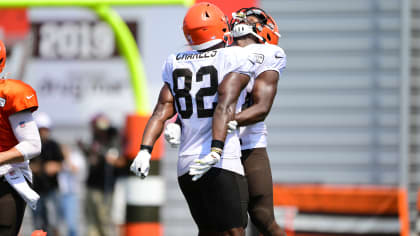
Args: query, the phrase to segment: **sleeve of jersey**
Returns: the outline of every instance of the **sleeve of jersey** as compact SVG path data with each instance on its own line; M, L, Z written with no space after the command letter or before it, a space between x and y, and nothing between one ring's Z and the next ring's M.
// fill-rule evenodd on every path
M28 160L39 155L41 151L41 144L40 137L37 126L30 111L24 111L17 113L13 114L9 117L9 121L12 128L14 134L16 138L19 142L15 147L23 156L25 160Z
M24 84L25 85L17 84L10 90L10 94L8 96L8 101L12 103L8 106L10 115L11 114L15 114L14 113L28 109L32 112L38 109L38 102L36 93L34 89L28 85Z
M228 56L227 65L226 64L227 70L227 71L231 72L235 72L248 75L248 76L252 77L253 71L255 70L254 68L255 62L251 56L249 55L248 51L242 48L237 47L233 49L235 50L231 50L227 56Z
M164 83L168 83L171 84L172 82L172 67L173 55L170 55L165 61L162 67L162 79Z
M269 70L277 71L280 75L285 68L287 59L286 60L286 55L283 49L279 47L276 47L275 50L271 50L274 48L269 48L269 50L266 50L265 57L263 62L261 66L258 66L255 72L255 76L257 77L262 73Z

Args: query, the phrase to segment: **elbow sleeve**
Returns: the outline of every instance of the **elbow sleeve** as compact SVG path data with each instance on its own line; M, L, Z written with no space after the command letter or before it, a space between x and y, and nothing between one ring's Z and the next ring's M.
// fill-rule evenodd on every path
M21 152L25 160L29 160L41 154L41 144L40 140L26 140L28 141L23 141L18 143L15 147L19 152Z
M15 147L23 156L25 160L31 159L37 156L41 153L41 143L38 129L31 112L28 110L20 112L14 114L9 117L9 120L15 136L19 143Z

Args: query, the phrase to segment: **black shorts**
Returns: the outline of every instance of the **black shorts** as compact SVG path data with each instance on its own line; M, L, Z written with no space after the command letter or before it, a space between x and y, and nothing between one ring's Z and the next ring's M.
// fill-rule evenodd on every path
M212 168L196 182L192 181L192 177L188 173L182 176L178 177L178 182L185 198L186 198L191 214L199 229L200 230L222 232L234 228L246 227L247 222L248 191L246 178L236 173L226 170L218 168Z
M26 204L22 198L13 188L9 183L5 181L4 177L0 177L0 182L0 235L18 235L22 222L24 215Z

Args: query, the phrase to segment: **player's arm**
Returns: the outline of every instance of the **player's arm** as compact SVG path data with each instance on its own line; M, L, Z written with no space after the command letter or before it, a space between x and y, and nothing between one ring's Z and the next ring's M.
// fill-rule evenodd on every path
M169 86L165 83L160 92L158 100L151 117L148 122L145 128L143 135L142 145L153 146L157 139L161 134L163 130L164 125L166 121L175 115L174 100L171 92Z
M175 114L174 104L174 100L170 90L169 86L165 83L160 92L158 100L151 117L148 122L146 126L143 134L143 138L141 144L140 150L130 167L130 170L137 175L143 178L147 176L149 171L151 154L153 146L158 138L161 135L165 122L169 119Z
M14 133L15 137L19 143L15 146L8 150L0 153L0 165L14 163L22 162L30 159L39 155L41 151L41 143L38 129L32 115L31 111L28 109L13 114L9 117L9 121Z
M233 119L235 114L237 101L243 88L244 90L250 79L248 75L232 72L227 74L218 88L218 103L213 114L212 129L213 139L211 143L211 152L202 158L194 160L194 164L190 165L189 174L193 176L191 180L196 181L202 177L208 170L220 160L224 145L224 142L226 138L227 130L227 123Z
M9 164L14 163L23 162L24 160L23 154L18 151L15 147L3 152L0 152L0 161L1 165L4 164Z
M265 120L271 109L277 90L277 85L279 78L279 73L273 70L269 70L260 74L255 81L252 93L251 93L253 104L249 107L240 112L235 115L235 119L238 123L239 126L244 126L256 123Z
M236 106L238 98L241 92L245 87L249 81L249 76L244 74L236 73L229 73L224 79L218 88L218 103L215 109L213 117L213 126L212 130L213 138L214 142L224 142L226 137L227 131L227 123L235 118L235 114Z

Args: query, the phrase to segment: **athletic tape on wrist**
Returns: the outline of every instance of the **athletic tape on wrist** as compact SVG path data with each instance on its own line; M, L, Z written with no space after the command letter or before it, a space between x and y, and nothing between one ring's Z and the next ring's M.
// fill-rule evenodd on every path
M154 146L148 145L141 145L140 150L147 150L149 153L150 155L152 153L153 147Z
M217 154L221 155L224 147L224 142L223 142L219 140L212 140L211 145L211 151L214 152L219 153Z

